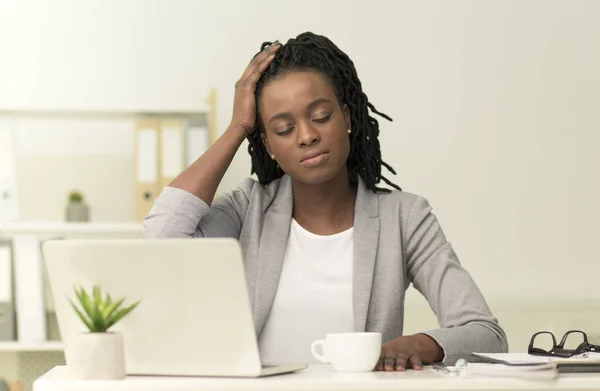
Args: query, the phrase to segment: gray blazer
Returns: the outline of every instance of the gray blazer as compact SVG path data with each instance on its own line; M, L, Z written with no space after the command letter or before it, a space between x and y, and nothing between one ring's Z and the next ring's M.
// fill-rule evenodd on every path
M376 193L370 192L359 178L354 221L353 306L356 331L376 331L382 333L383 341L390 340L403 334L405 292L411 283L423 294L436 315L441 328L424 332L433 338L443 349L446 357L475 352L504 352L508 350L506 336L468 272L462 267L451 245L447 240L429 204L424 198L404 192ZM173 187L164 188L144 221L144 237L151 238L186 237L232 237L238 239L243 251L246 276L257 336L259 335L267 319L275 297L291 222L293 202L291 177L285 176L264 186L249 177L235 191L216 197L210 207L195 195Z

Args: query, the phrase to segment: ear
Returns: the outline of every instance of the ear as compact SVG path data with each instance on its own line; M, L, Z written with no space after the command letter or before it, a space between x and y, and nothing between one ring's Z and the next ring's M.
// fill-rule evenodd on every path
M265 131L258 130L256 131L261 131L261 139L269 156L272 156L273 154L268 142L268 139Z
M351 117L349 108L347 104L344 104L344 105L342 108L346 124L346 129L352 130L351 129Z

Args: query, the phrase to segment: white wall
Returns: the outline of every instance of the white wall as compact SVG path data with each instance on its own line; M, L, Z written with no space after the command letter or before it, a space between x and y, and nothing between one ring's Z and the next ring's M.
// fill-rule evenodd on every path
M393 180L407 190L428 197L461 258L491 302L526 297L550 299L557 298L600 299L600 284L588 282L586 277L600 274L596 248L600 205L598 109L600 102L600 54L598 50L600 1L325 1L284 2L272 0L248 1L134 1L114 0L100 1L62 0L29 2L4 0L0 5L0 108L81 107L87 108L192 106L204 100L207 88L218 88L218 125L222 132L230 118L234 83L263 40L286 39L308 29L331 37L354 61L368 96L378 109L395 118L393 123L380 122L384 159L399 171ZM245 148L238 155L221 187L228 191L250 172ZM27 216L41 215L31 195L25 195ZM121 184L130 180L128 172L105 166ZM38 160L60 146L48 141L39 152ZM114 219L98 200L99 219ZM31 180L22 193L39 191L38 180ZM114 143L128 142L130 134L114 135ZM35 141L33 133L22 136L22 147ZM60 196L47 189L50 198L61 200ZM126 168L132 162L122 153Z
M118 119L108 119L96 120L73 118L63 119L40 117L31 117L12 121L16 130L17 162L17 175L19 183L21 208L21 220L64 220L68 196L71 190L81 191L90 207L90 219L94 221L130 221L134 219L134 130L135 124L132 120Z

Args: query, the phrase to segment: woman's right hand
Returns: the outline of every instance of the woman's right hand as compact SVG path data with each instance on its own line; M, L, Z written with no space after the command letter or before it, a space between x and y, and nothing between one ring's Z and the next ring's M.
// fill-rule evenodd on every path
M231 126L240 126L244 131L247 136L254 131L256 118L256 103L255 90L256 84L262 74L274 58L275 54L280 47L280 43L277 41L266 48L252 59L242 76L235 85L234 107Z

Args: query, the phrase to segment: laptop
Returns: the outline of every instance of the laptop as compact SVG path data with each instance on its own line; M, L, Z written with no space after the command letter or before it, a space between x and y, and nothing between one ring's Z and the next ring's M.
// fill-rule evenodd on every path
M69 297L75 301L74 286L81 286L89 290L95 285L99 285L104 293L109 293L113 299L125 298L125 305L141 300L140 304L128 315L109 330L121 331L124 337L126 374L131 375L257 377L293 372L306 368L306 364L280 366L261 364L258 346L246 283L241 249L237 240L228 238L200 238L196 239L102 239L50 240L41 244L61 339L64 343L66 364L71 362L71 346L74 334L87 330L69 303Z

